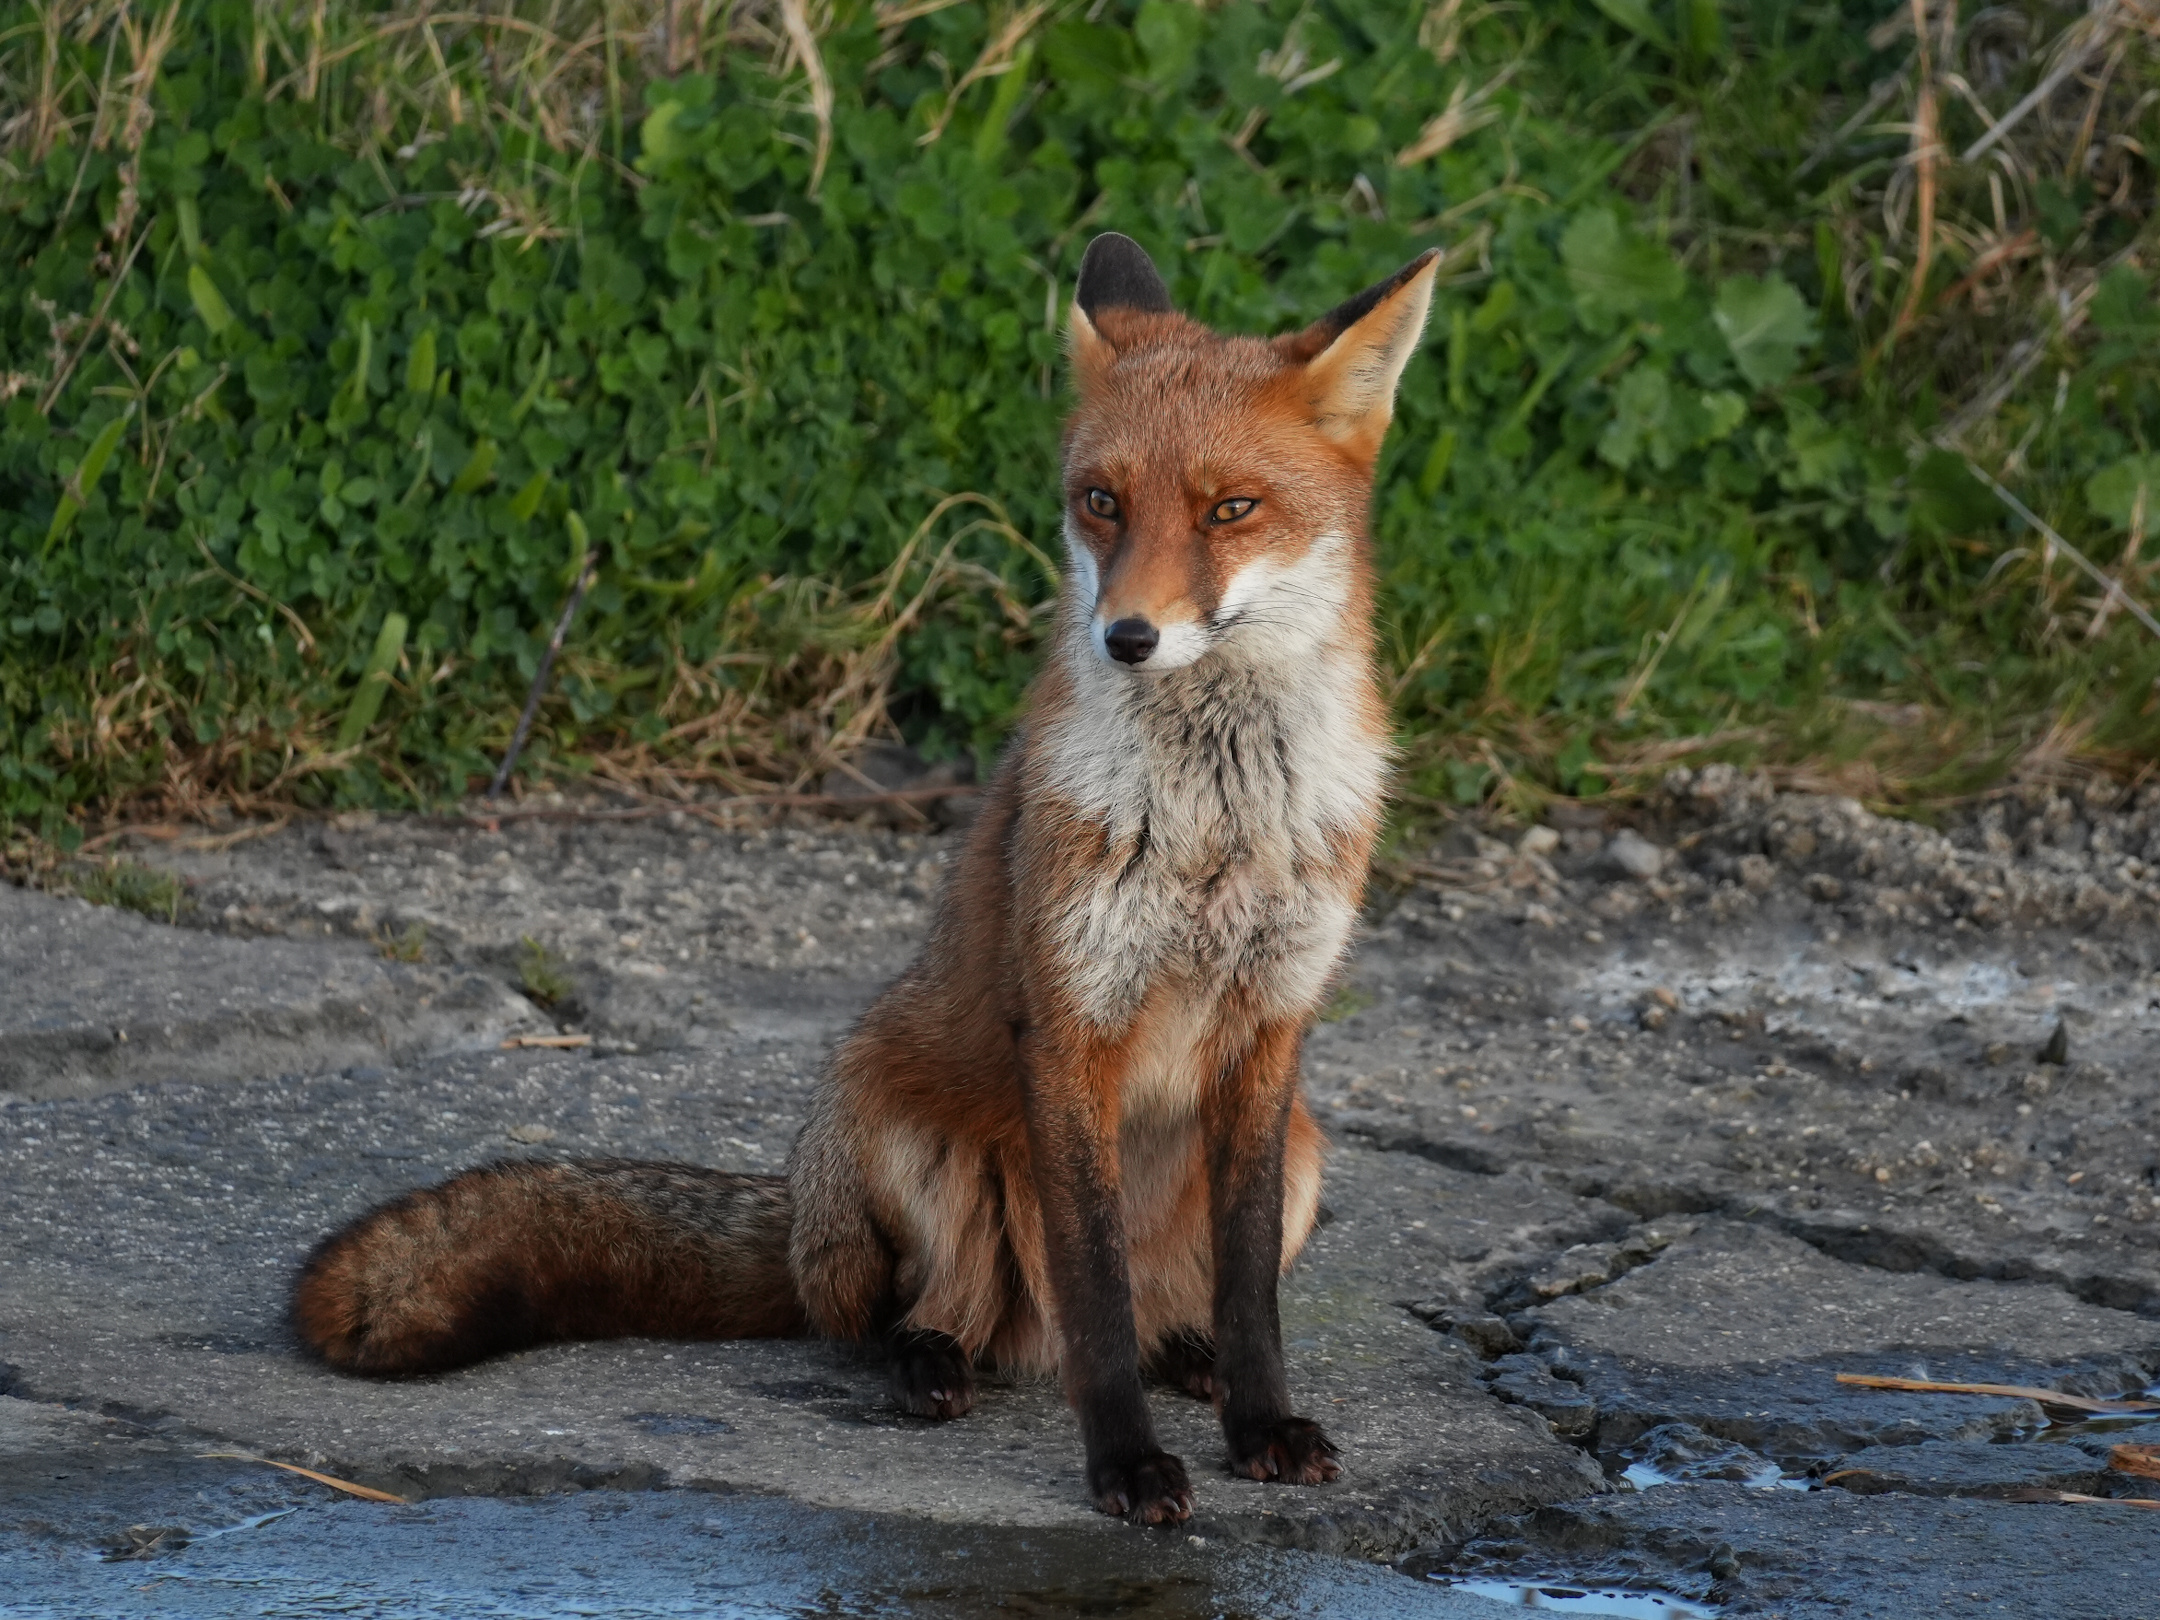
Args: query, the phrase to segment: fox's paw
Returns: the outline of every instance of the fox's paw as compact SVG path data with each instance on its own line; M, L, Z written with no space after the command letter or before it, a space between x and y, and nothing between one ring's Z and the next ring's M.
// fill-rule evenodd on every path
M1139 1525L1179 1524L1191 1516L1193 1504L1192 1490L1184 1465L1177 1456L1158 1451L1126 1461L1099 1461L1089 1465L1090 1488L1097 1507L1105 1513L1124 1517Z
M1211 1337L1197 1330L1187 1330L1169 1337L1152 1353L1147 1368L1150 1375L1164 1384L1202 1400L1212 1400L1215 1393L1215 1346Z
M889 1341L888 1382L893 1401L906 1413L941 1421L961 1417L970 1412L976 1394L971 1360L957 1341L945 1333L924 1329L906 1329L895 1332Z
M1256 1480L1309 1485L1330 1482L1341 1474L1337 1450L1318 1425L1303 1417L1287 1416L1275 1419L1226 1424L1233 1472Z

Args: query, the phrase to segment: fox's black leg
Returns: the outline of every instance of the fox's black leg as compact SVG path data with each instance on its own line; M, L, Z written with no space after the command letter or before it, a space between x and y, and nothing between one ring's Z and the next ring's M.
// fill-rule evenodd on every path
M1215 1392L1214 1374L1216 1357L1214 1342L1210 1336L1197 1330L1188 1329L1174 1334L1163 1341L1147 1358L1146 1373L1155 1380L1202 1400L1212 1400Z
M932 1329L896 1327L887 1334L888 1383L893 1399L902 1410L918 1416L943 1420L965 1416L972 1408L975 1392L972 1362L958 1341L946 1334Z
M1190 1516L1191 1487L1181 1460L1163 1451L1148 1415L1141 1383L1125 1238L1116 1182L1115 1118L1104 1102L1114 1097L1113 1053L1071 1054L1038 1036L1023 1046L1030 1143L1061 1335L1063 1380L1084 1434L1090 1492L1099 1508L1147 1524L1177 1523Z
M1214 1398L1221 1415L1233 1470L1255 1479L1317 1485L1340 1475L1335 1448L1316 1424L1292 1413L1284 1369L1278 1310L1278 1285L1281 1267L1285 1136L1296 1079L1299 1032L1290 1024L1263 1025L1249 1049L1223 1072L1205 1108L1209 1147L1215 1334Z

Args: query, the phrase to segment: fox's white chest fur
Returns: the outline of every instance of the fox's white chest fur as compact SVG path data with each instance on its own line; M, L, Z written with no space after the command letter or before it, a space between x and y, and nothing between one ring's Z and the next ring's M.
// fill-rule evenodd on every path
M1276 581L1256 606L1295 604L1239 631L1187 667L1145 676L1106 663L1082 637L1068 633L1060 649L1074 680L1075 702L1045 726L1040 742L1049 785L1107 833L1105 858L1081 886L1057 930L1066 986L1086 1016L1108 1032L1130 1023L1152 987L1168 975L1199 999L1244 990L1271 1016L1300 1017L1317 1003L1351 935L1360 871L1345 882L1340 856L1346 841L1361 840L1376 821L1388 766L1388 742L1367 720L1368 668L1359 653L1329 645L1340 606L1308 579Z

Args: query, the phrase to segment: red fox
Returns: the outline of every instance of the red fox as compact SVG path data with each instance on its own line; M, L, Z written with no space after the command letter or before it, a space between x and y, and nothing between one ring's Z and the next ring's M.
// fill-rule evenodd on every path
M1143 1394L1143 1371L1214 1402L1237 1473L1311 1485L1338 1477L1337 1451L1318 1425L1292 1412L1281 1347L1276 1289L1316 1219L1323 1141L1298 1092L1301 1041L1340 968L1360 904L1391 762L1388 717L1374 667L1367 507L1399 376L1421 341L1435 272L1431 251L1299 333L1268 341L1217 334L1178 313L1145 250L1111 233L1085 252L1068 326L1078 405L1064 434L1066 576L1055 644L951 875L923 954L871 1007L832 1056L782 1178L624 1161L497 1163L384 1205L325 1240L303 1268L293 1298L298 1334L333 1367L368 1375L421 1374L551 1339L816 1335L883 1346L896 1403L929 1419L968 1413L979 1368L1058 1375L1081 1424L1090 1496L1101 1510L1153 1525L1185 1520L1194 1500L1186 1467L1159 1444Z

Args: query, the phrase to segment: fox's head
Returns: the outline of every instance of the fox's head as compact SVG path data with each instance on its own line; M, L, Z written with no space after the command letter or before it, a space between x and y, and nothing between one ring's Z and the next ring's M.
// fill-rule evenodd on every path
M1364 555L1371 480L1401 372L1419 344L1438 257L1431 251L1298 333L1269 340L1218 334L1172 310L1166 287L1144 250L1124 235L1097 236L1083 258L1069 324L1069 345L1079 400L1065 439L1065 530L1071 561L1066 622L1099 659L1142 676L1183 667L1217 652L1269 660L1296 660L1369 635L1370 572Z

